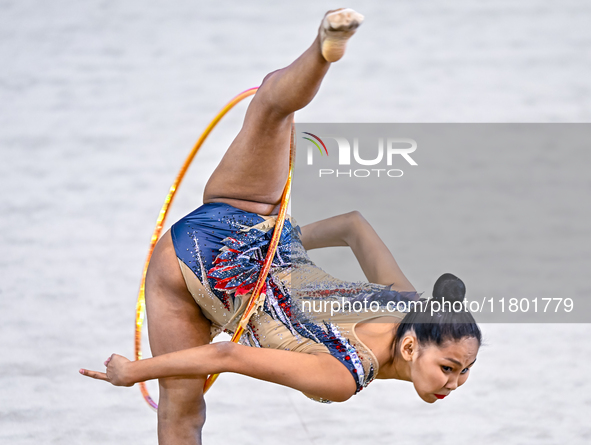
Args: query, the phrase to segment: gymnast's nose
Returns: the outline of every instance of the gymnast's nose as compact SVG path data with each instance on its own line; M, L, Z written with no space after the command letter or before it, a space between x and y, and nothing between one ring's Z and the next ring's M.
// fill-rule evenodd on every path
M455 375L451 375L448 380L446 386L445 384L445 388L451 391L457 389L458 385L459 376Z

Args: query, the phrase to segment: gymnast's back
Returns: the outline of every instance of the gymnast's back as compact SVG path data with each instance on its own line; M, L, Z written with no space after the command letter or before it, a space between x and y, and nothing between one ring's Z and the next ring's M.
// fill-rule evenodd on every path
M343 363L351 373L356 382L358 392L377 376L379 364L375 356L359 339L354 329L358 323L386 316L398 322L406 315L393 309L392 303L418 299L417 293L400 293L387 286L363 282L348 282L334 278L312 262L302 244L299 227L293 218L287 216L263 291L266 295L264 303L253 315L240 342L255 347L279 349L308 353L329 353ZM211 338L223 331L231 333L235 330L259 275L275 225L276 216L264 216L242 210L225 203L209 203L201 206L174 224L171 229L171 236L180 267L188 289L205 315L212 323Z

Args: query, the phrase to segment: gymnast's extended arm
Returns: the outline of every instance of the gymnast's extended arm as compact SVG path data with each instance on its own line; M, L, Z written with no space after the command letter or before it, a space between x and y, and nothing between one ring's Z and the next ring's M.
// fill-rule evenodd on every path
M177 377L212 374L224 372L232 372L275 383L298 390L310 395L338 402L347 400L356 392L356 384L347 368L333 356L324 353L312 354L281 350L250 347L229 342L219 342L162 355L144 360L130 361L124 357L114 354L105 363L107 367L106 373L82 369L80 373L92 378L107 381L117 386L131 386L136 383L156 378Z
M369 282L386 285L394 284L394 288L399 291L415 291L415 289L403 273L389 250L369 223L357 210L349 213L322 220L302 227L302 244L306 250L336 246L350 246Z

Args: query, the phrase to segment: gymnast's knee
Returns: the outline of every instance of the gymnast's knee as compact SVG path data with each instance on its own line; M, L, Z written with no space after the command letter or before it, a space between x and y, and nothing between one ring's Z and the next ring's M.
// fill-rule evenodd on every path
M206 408L204 400L180 401L168 400L164 402L161 397L158 409L158 420L160 427L172 426L176 428L181 427L186 430L191 429L197 432L200 432L206 420Z
M281 70L282 69L278 69L276 70L271 72L266 75L260 85L261 86L274 74Z

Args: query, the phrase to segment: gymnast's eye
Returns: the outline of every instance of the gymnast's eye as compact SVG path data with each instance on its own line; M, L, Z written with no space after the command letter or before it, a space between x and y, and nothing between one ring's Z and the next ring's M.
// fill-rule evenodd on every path
M469 370L471 368L464 368L461 372L461 374L466 374Z
M451 372L452 370L453 369L449 366L446 366L445 365L441 366L441 367L444 372Z

